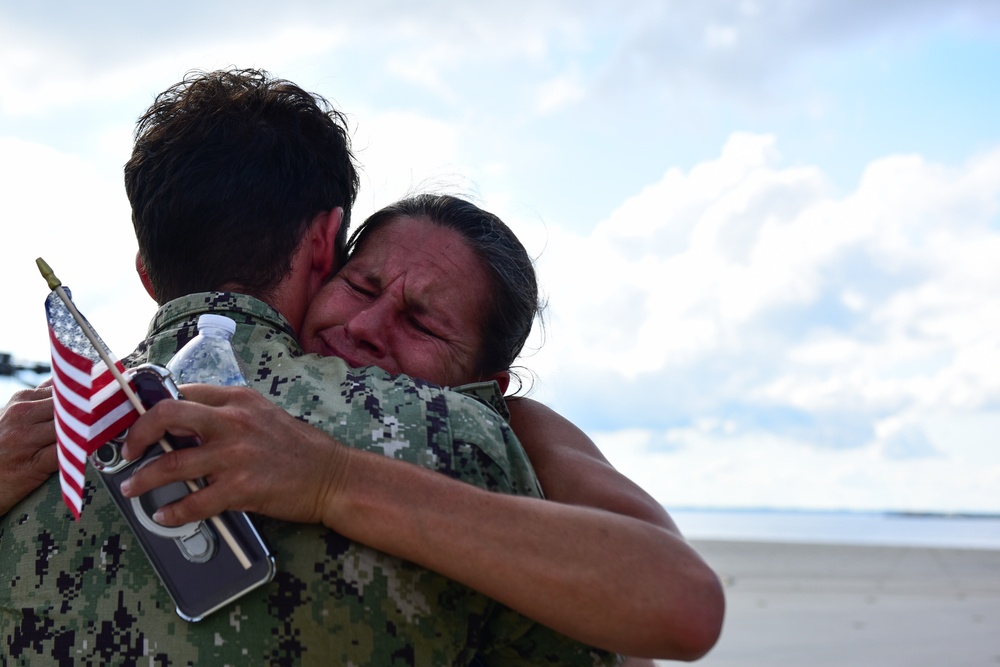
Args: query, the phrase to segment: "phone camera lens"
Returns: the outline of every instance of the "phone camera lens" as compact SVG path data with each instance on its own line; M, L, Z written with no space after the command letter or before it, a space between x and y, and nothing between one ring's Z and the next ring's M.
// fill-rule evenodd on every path
M117 445L109 442L103 445L96 451L95 456L96 460L101 464L105 466L112 466L120 461L119 449Z

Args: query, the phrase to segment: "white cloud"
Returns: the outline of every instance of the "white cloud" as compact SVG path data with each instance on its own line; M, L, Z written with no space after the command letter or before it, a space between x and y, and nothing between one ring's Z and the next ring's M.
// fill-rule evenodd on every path
M1000 14L995 3L984 0L906 2L902 0L879 2L820 0L797 2L774 0L735 3L724 0L709 0L696 3L632 3L619 6L631 28L606 74L610 86L616 82L697 82L728 96L759 97L770 81L796 69L817 54L852 47L859 43L905 46L913 37L929 27L952 26L967 32L995 33L1000 24Z
M0 284L5 285L3 309L23 319L0 329L0 351L12 352L25 359L41 361L49 357L42 304L49 291L35 266L35 258L42 255L65 284L73 288L77 304L117 355L127 354L143 334L155 306L139 285L133 270L135 247L127 202L121 184L120 166L102 170L99 165L45 146L10 138L0 138L0 219L4 220L4 261L0 263Z
M801 318L815 308L834 310L850 301L840 316L861 320L850 325L804 320L786 335L794 345L814 346L815 339L802 335L833 331L852 335L867 326L889 343L909 329L924 332L912 340L934 337L956 346L984 333L996 309L989 293L1000 268L995 261L1000 237L992 227L998 189L983 173L1000 176L1000 151L954 175L914 158L887 158L872 165L856 192L839 198L829 193L818 168L780 168L771 138L734 135L719 159L695 166L687 175L675 169L626 203L588 237L560 236L542 258L555 305L564 316L583 322L586 313L624 311L611 321L639 330L650 321L663 349L669 349L672 330L690 328L722 336L726 327L770 328L769 319L788 309ZM659 370L670 356L651 366L649 356L605 344L607 336L623 336L618 326L612 332L591 334L594 347L574 350L572 354L590 357L627 354L644 361L644 370ZM617 355L608 368L622 361Z
M454 102L457 96L456 92L447 79L446 72L456 65L456 61L461 61L461 53L451 44L438 42L422 48L416 53L409 51L390 57L386 64L386 71L396 76L403 81L416 84L427 90Z
M373 200L360 202L354 217L359 223L370 212L415 191L438 190L453 192L467 189L471 180L469 169L458 160L462 129L460 125L445 122L416 113L394 112L372 112L360 114L362 119L352 140L355 153L362 166L362 176Z
M18 63L0 70L0 112L16 117L42 113L47 115L65 109L80 110L89 106L107 107L117 102L136 100L134 116L152 99L152 94L179 80L190 69L208 70L233 66L266 68L280 76L297 64L343 47L350 39L345 26L322 28L311 25L291 23L264 36L242 33L217 34L210 42L182 41L165 50L140 49L100 67L79 56L70 44L40 41L36 34L16 32L12 27L0 28L0 61ZM109 48L122 48L121 41L110 41Z
M715 429L689 428L661 434L635 429L612 433L595 433L594 439L613 465L670 508L697 507L761 507L817 509L996 512L995 490L1000 482L1000 457L926 456L925 448L935 446L925 434L916 431L904 432L886 445L843 452L805 447L795 440L765 433L730 436ZM657 440L672 440L674 448L665 449L653 446Z
M705 45L711 50L726 50L735 47L738 41L738 32L736 28L732 26L723 26L711 24L705 29Z
M1000 329L1000 307L994 292L1000 281L1000 148L949 170L916 156L889 156L872 163L854 192L834 194L819 167L783 167L772 136L733 135L719 157L684 171L674 169L627 201L587 237L556 231L540 263L542 282L548 286L555 318L550 346L544 350L542 398L556 400L572 416L606 430L650 423L677 434L694 424L726 423L732 436L716 441L712 467L731 457L749 468L764 442L777 451L801 449L819 462L819 450L860 452L846 479L864 477L860 456L879 458L879 470L912 461L899 479L913 481L925 458L948 461L953 444L928 435L928 414L972 415L1000 404ZM886 502L910 503L901 489L885 496ZM760 494L754 504L769 504L774 498ZM685 452L701 440L686 438ZM743 488L740 505L754 494ZM994 469L976 474L993 480ZM666 462L681 454L660 453Z
M541 83L538 88L536 104L536 112L542 115L547 115L565 106L580 100L585 96L585 87L580 83L578 75L569 74Z

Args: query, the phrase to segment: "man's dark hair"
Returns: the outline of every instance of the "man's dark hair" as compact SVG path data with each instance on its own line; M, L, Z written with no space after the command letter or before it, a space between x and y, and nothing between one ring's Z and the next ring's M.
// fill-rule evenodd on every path
M426 219L435 224L454 230L460 234L481 263L489 280L490 303L486 304L481 326L482 347L478 361L478 372L484 377L510 368L522 350L533 324L543 307L539 300L536 273L531 259L517 237L500 218L468 201L449 195L422 194L401 200L374 213L358 227L348 243L348 249L352 254L360 249L372 233L402 216Z
M159 304L189 293L218 289L227 284L236 284L243 291L264 300L290 271L293 254L316 215L342 206L344 217L337 240L338 261L342 264L350 211L356 197L359 181L350 147L346 119L323 98L264 71L232 69L207 73L196 70L160 95L137 122L133 154L125 166L125 183L140 253Z

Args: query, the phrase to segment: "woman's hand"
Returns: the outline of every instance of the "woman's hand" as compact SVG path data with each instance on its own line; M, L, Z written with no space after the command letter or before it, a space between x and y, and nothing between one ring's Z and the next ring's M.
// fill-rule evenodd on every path
M159 510L153 518L164 525L173 526L207 518L226 510L250 511L289 521L320 524L344 481L351 452L331 437L289 415L252 389L195 384L182 386L181 390L186 400L162 400L130 427L123 454L128 461L136 459L167 433L179 436L196 436L201 442L201 446L174 450L138 470L121 488L127 497L138 496L168 483L204 478L209 485Z

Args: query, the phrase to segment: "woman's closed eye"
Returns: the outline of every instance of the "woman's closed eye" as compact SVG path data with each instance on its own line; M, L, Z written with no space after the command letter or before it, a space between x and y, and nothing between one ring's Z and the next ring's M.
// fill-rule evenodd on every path
M344 278L344 282L351 291L368 298L373 298L377 296L376 292L373 288L367 287L355 281L353 281L347 278Z
M435 331L431 329L417 318L413 316L408 317L408 321L413 328L425 335L437 338L440 337Z

